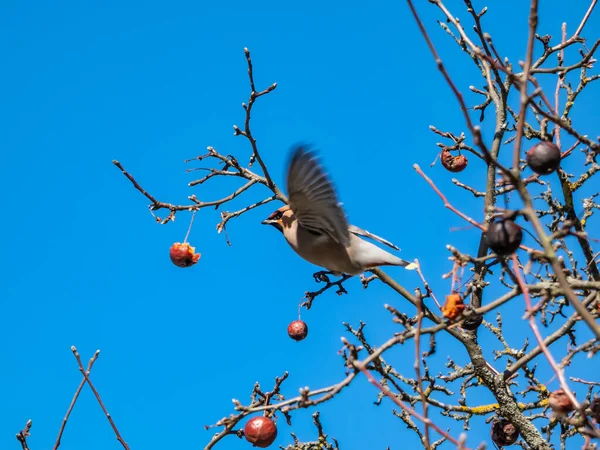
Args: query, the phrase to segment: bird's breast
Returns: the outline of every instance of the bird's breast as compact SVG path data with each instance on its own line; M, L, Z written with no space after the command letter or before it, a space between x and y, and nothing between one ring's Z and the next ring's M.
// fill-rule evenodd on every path
M352 261L347 250L343 245L336 242L327 235L310 231L299 226L295 226L283 231L284 235L288 243L297 254L309 262L333 272L344 273L353 275L362 273L363 269Z

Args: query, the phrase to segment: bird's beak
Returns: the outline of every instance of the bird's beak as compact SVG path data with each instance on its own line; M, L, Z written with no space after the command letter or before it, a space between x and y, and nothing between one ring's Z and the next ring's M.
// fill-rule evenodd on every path
M266 219L262 221L261 224L266 225L270 225L272 226L281 232L283 232L283 228L282 224L280 220L268 219Z

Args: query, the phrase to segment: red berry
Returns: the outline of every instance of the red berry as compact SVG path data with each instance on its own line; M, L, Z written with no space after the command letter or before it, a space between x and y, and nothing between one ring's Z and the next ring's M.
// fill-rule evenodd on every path
M519 436L519 431L512 423L505 419L496 420L492 421L491 435L492 441L499 447L509 446L515 443Z
M195 248L191 246L187 243L174 243L170 249L170 259L176 266L184 268L189 267L197 263L200 258L201 254L199 253L195 253Z
M507 219L503 219L489 224L488 229L484 235L489 246L497 255L504 256L508 256L515 252L521 244L523 235L521 227L511 220Z
M244 428L244 435L247 441L251 443L256 447L265 448L271 445L275 440L277 436L277 429L275 423L270 419L263 416L253 418L247 422Z
M550 174L559 168L561 160L561 153L559 148L554 143L546 141L542 141L526 152L526 159L529 166L535 173L542 175Z
M308 333L308 327L306 323L301 320L297 320L292 322L288 325L288 335L293 339L297 341L301 341L301 340L305 339Z
M441 161L444 168L451 172L461 172L467 167L468 163L467 157L461 154L455 156L448 150L443 150L440 157Z

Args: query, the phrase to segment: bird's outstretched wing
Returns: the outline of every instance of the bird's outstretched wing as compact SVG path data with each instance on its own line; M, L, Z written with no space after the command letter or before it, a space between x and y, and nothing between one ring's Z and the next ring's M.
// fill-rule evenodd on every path
M368 237L369 238L380 243L390 247L396 250L400 250L401 249L389 241L386 240L378 236L373 234L366 230L360 228L353 225L349 225L349 231L354 234L358 236Z
M287 175L287 187L289 198L289 203L300 225L304 228L315 233L326 234L335 241L345 246L349 245L350 239L350 233L345 213L339 203L334 187L319 163L316 153L303 145L296 145L292 150Z

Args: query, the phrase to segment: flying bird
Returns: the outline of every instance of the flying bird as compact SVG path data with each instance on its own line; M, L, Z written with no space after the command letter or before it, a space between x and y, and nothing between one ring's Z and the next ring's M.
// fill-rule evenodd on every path
M409 270L416 269L416 265L395 256L363 238L368 238L399 251L399 248L390 242L360 228L348 224L346 216L332 184L318 160L316 153L303 145L296 145L292 150L287 172L287 185L289 204L276 209L262 224L271 225L280 231L293 250L301 257L311 263L324 268L334 274L358 275L372 268L380 266L402 266Z

